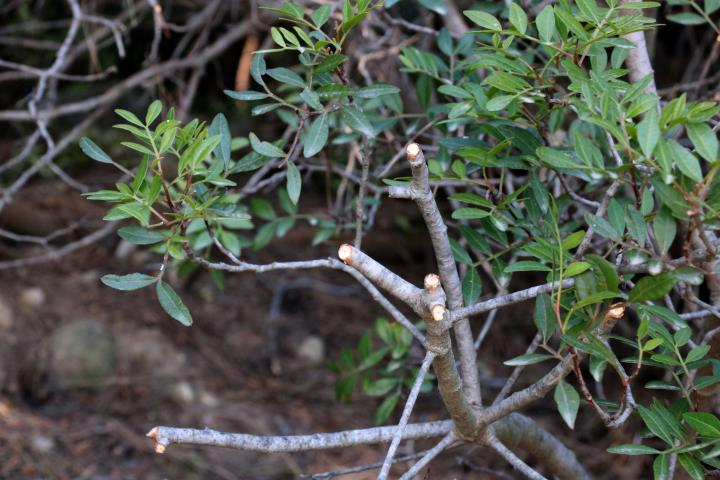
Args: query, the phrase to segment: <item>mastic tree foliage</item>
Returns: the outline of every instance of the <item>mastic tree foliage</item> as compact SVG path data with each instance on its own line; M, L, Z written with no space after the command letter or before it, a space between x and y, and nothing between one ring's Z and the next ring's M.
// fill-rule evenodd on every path
M720 108L712 101L691 102L683 95L661 102L650 71L639 82L629 82L627 58L637 47L627 36L659 27L649 14L659 3L581 0L550 2L486 2L486 8L463 12L472 29L464 34L440 29L433 44L400 46L397 77L415 88L410 93L388 83L364 84L347 50L354 29L397 2L345 1L336 9L329 3L313 10L290 3L270 9L280 20L270 32L274 46L254 53L251 70L255 90L226 92L229 101L251 102L252 115L286 124L286 135L276 138L234 137L224 114L183 124L157 100L142 114L116 110L129 140L121 143L138 155L135 164L119 164L87 137L79 145L92 159L113 165L126 174L114 189L89 193L88 198L112 203L105 220L130 220L117 233L129 243L148 245L162 257L162 267L154 274L104 275L102 282L121 291L155 287L159 303L170 316L185 325L192 325L191 313L163 276L170 267L185 271L227 260L241 266L247 250L259 250L304 221L316 231L312 244L339 245L341 238L363 239L391 188L410 188L412 178L396 147L415 140L423 146L436 201L445 215L452 252L462 276L462 298L467 307L505 293L514 277L542 278L549 287L534 295L533 321L538 333L534 347L504 363L516 367L543 362L550 368L569 356L573 364L569 375L555 383L553 397L562 420L572 430L580 405L599 415L608 427L617 427L636 415L642 420L641 443L613 446L609 451L621 455L650 455L655 479L667 478L674 459L692 478L701 479L706 471L720 469L720 422L704 402L720 380L720 362L709 354L717 323L708 320L720 298L716 229L720 227L720 186L716 121ZM356 350L347 349L332 367L338 374L338 398L349 399L357 387L382 400L375 421L386 422L418 373L408 350L414 337L400 325L381 319L360 340ZM669 20L686 25L709 23L720 2L674 0L677 10ZM304 211L302 197L309 184L333 193L344 184L342 196L323 213ZM278 171L271 195L243 191L244 182L261 168ZM607 398L591 385L604 382L619 385L619 396ZM423 7L442 12L443 2L424 0ZM639 373L648 369L655 380L639 384Z

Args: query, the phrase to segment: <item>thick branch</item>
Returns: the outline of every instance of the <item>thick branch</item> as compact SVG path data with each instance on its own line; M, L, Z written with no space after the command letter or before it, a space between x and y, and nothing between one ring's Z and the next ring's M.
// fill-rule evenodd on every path
M575 454L554 436L539 426L535 421L523 415L515 413L508 416L494 425L494 430L497 437L505 446L511 449L522 449L529 453L545 466L560 480L589 480L590 476L585 469L579 462Z
M646 43L644 30L623 35L623 38L633 43L636 47L630 50L626 59L626 64L628 68L631 83L639 82L647 76L651 74L651 79L644 91L648 93L657 94L653 68L650 60ZM620 0L621 5L635 2L635 0ZM635 13L635 10L630 11Z
M438 266L438 270L448 299L448 306L452 309L460 309L463 305L461 283L447 233L447 227L435 201L434 196L429 184L429 173L423 153L418 144L413 143L408 146L406 151L408 160L412 169L413 181L409 188L410 196L416 203L424 220L432 242ZM469 323L467 319L459 316L454 327L463 381L463 390L470 403L478 406L481 405L480 386L473 337Z
M408 282L388 269L384 266L353 246L344 243L339 249L338 254L339 258L346 264L356 269L376 285L388 292L411 307L419 315L423 314L422 290Z

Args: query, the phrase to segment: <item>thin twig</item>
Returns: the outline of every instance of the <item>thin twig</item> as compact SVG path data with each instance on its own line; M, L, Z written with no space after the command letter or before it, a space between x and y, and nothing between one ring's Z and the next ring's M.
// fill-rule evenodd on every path
M396 433L393 438L382 467L378 477L379 480L386 480L390 470L395 453L401 441L418 395L430 366L435 357L434 352L428 351L417 374L415 381L406 401Z

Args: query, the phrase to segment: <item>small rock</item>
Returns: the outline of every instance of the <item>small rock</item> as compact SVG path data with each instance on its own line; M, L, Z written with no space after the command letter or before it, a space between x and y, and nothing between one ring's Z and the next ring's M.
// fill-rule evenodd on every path
M44 435L36 433L32 435L31 440L31 448L38 453L43 454L49 453L51 451L55 448L55 443L53 439Z
M160 330L151 328L143 328L118 334L116 338L118 371L121 375L154 378L164 377L169 378L182 378L186 366L185 355L176 348L163 334Z
M319 365L325 360L325 347L323 339L314 335L309 335L302 340L297 350L297 356L306 362L311 365Z
M169 391L170 397L179 403L188 405L194 403L195 399L195 391L192 386L187 382L183 381L173 384Z
M9 304L0 297L0 332L8 330L11 328L14 322L14 317L13 312Z
M37 287L31 287L23 290L20 294L19 301L20 305L23 310L28 311L37 308L41 306L45 303L46 298L45 293L41 288Z
M83 320L66 324L57 328L53 333L45 346L44 356L47 362L46 369L51 383L56 387L62 388L85 387L100 387L107 383L113 375L114 361L114 346L111 334L101 322L92 320Z
M200 403L204 406L209 408L213 408L218 406L220 402L218 398L213 394L205 390L200 393Z

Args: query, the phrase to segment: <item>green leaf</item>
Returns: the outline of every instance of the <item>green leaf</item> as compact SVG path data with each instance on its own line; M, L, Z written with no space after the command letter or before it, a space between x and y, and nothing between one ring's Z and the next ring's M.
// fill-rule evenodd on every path
M344 55L338 54L331 54L326 57L315 69L315 73L323 73L335 71L341 64L347 61L348 57Z
M380 424L387 420L387 419L395 408L398 402L400 395L399 393L394 393L383 401L376 411L374 418L375 424Z
M253 78L257 83L261 85L266 85L262 77L266 72L266 64L263 53L255 53L252 60L250 73Z
M166 236L161 232L138 226L127 226L119 229L117 233L122 238L130 243L140 245L147 245L157 243L165 240Z
M644 247L647 235L645 220L643 216L638 210L631 206L627 206L627 217L626 221L628 232L632 238L634 238L638 243L640 247Z
M673 430L669 424L664 420L661 414L653 409L648 408L642 405L638 405L637 410L643 421L649 430L656 436L668 444L672 446L674 435Z
M667 16L667 19L673 22L681 24L690 26L695 25L701 25L705 23L705 19L700 15L695 13L687 12L682 12L684 13L671 14Z
M120 116L127 121L135 125L140 127L144 127L144 125L138 118L138 117L131 112L121 109L115 109L115 113Z
M380 362L385 355L389 352L389 348L383 347L367 355L358 366L358 370L362 371L370 368Z
M399 88L393 85L379 83L369 86L361 88L355 91L353 95L358 98L374 98L385 95L395 94L400 92Z
M552 355L546 354L530 353L532 354L525 354L508 360L502 363L508 366L513 366L528 365L537 363L554 358Z
M715 133L706 123L698 123L696 124L688 124L686 128L689 137L695 147L697 152L706 160L711 163L717 161L718 149L718 141Z
M562 379L557 385L554 392L554 399L558 408L559 413L569 428L574 429L574 426L580 403L580 397L576 390L569 384Z
M82 137L79 142L79 145L84 154L92 159L102 163L113 163L111 158L99 147L91 140L87 137Z
M262 219L267 221L271 221L276 220L277 216L271 204L266 199L258 197L253 197L250 201L250 205L253 211L256 215Z
M494 208L494 204L488 200L478 195L470 193L465 192L461 193L454 194L449 197L452 200L458 201L463 203L467 203L484 207L489 208Z
M710 413L700 412L688 412L683 414L683 418L693 430L702 435L716 438L720 438L720 420L714 415Z
M675 238L677 230L676 222L667 208L663 208L657 212L653 221L653 231L661 254L667 253Z
M522 272L535 271L542 271L549 272L553 269L539 262L535 261L517 261L507 267L503 271L506 273Z
M227 89L222 91L231 98L236 100L247 101L258 100L263 99L268 97L268 94L263 92L244 90L246 91L235 91Z
M490 214L490 212L476 208L460 208L452 212L452 218L460 220L461 219L478 219L488 217Z
M628 302L633 303L641 303L647 301L657 300L665 296L672 289L675 284L676 280L674 276L671 272L664 272L656 276L647 276L638 281L629 294L628 298Z
M610 239L614 241L620 241L621 236L609 222L603 218L592 214L586 214L586 220L589 226L598 234L603 237Z
M162 102L159 100L155 100L149 106L146 114L145 121L146 125L150 126L162 111Z
M502 28L500 23L497 18L490 14L482 11L466 10L462 13L474 23L486 29L499 32Z
M465 306L469 306L475 303L480 296L482 289L482 280L476 268L469 267L462 281L462 293Z
M320 7L313 12L310 17L315 25L316 27L320 28L327 22L330 17L332 13L332 5L327 4Z
M645 117L637 126L637 139L643 153L647 157L651 157L656 146L660 138L660 130L657 110L652 108L646 112Z
M553 167L571 169L581 167L575 161L564 152L559 150L547 147L537 147L536 152L541 161Z
M271 158L284 157L285 153L282 149L266 141L262 141L252 132L249 134L249 138L252 149L259 154Z
M137 143L131 142L120 142L121 144L122 145L127 147L138 152L149 155L154 155L153 151L151 150L147 147L143 145Z
M450 238L450 244L453 255L456 261L467 264L472 264L472 260L470 256L467 251L463 248L457 240Z
M699 161L690 151L674 140L669 140L667 143L668 156L670 161L674 160L681 172L696 182L701 181L703 176ZM660 160L660 156L658 156L658 160Z
M347 106L343 106L341 109L341 116L344 122L357 131L369 137L374 137L375 135L374 129L364 113L353 107Z
M149 220L150 211L148 207L137 202L130 202L132 203L121 204L114 207L102 218L105 220L110 221L128 218L135 218L143 225L147 225Z
M382 378L370 383L363 388L364 393L369 396L383 396L395 387L396 387L398 383L398 379L394 378Z
M513 95L500 95L493 98L486 103L486 109L491 112L499 111L502 110L510 104L517 97Z
M536 18L536 24L540 38L543 42L548 43L552 42L556 29L554 7L548 4L538 15Z
M610 453L625 455L639 455L654 454L658 454L661 452L654 448L645 445L637 444L623 444L610 447L606 450Z
M484 83L492 86L501 91L512 93L519 93L530 88L530 85L524 79L506 72L499 71L493 73L484 79Z
M173 318L186 326L190 326L192 323L192 318L190 312L170 285L160 280L156 285L156 293L160 304L165 311Z
M706 356L709 351L711 347L710 345L702 345L692 349L688 354L685 360L686 363L691 363L700 360Z
M323 106L320 100L319 95L315 92L306 87L299 95L310 107L316 110L322 110ZM321 115L325 115L324 111Z
M705 476L703 468L697 460L689 454L685 453L679 453L678 456L678 460L683 468L689 475L693 480L704 480Z
M661 454L656 457L653 463L653 470L654 480L668 480L669 474L670 455L666 454Z
M222 113L218 113L213 119L208 130L208 134L211 136L220 135L220 141L213 151L214 156L222 160L226 169L229 167L231 152L231 144L232 138L227 119Z
M517 31L525 35L527 29L528 23L528 19L527 15L521 7L515 3L512 3L509 8L509 18L510 22Z
M104 275L101 279L102 283L110 287L118 290L129 291L139 289L148 286L157 281L157 278L145 274L135 273L124 275L125 276L115 275Z
M533 319L538 330L543 336L545 340L549 339L553 334L557 325L557 318L554 311L551 297L547 293L543 293L536 298Z
M304 141L303 155L307 158L311 157L318 153L325 145L328 139L329 130L328 125L328 117L326 113L324 113L313 121L307 134Z
M420 3L426 8L435 12L439 15L447 15L448 11L444 0L419 0Z
M266 72L270 77L278 81L295 87L302 88L306 86L304 80L296 73L286 68L282 67L270 69L269 68Z
M578 261L580 262L574 262L567 266L565 270L565 277L572 277L580 274L584 272L590 268L590 264L586 262Z
M272 38L275 43L281 47L286 47L286 43L280 31L275 27L271 27L270 33Z
M300 196L302 184L301 176L298 169L292 161L289 161L287 164L286 176L287 184L287 189L288 195L293 204L297 204Z

